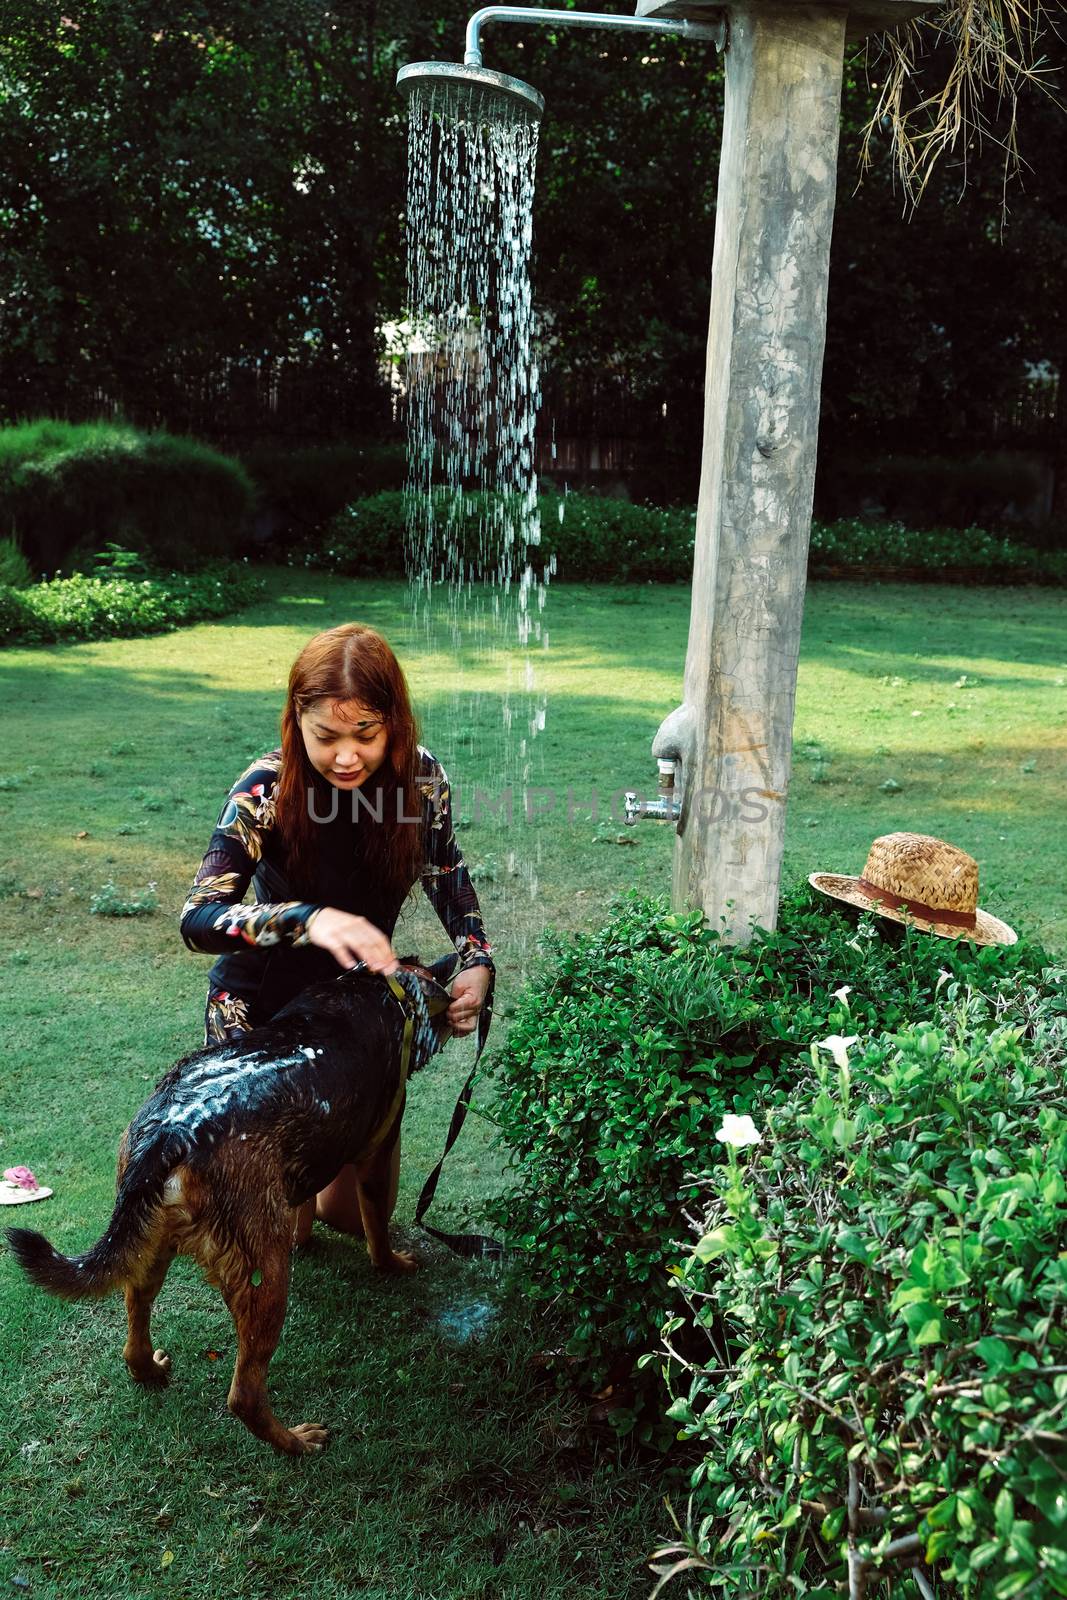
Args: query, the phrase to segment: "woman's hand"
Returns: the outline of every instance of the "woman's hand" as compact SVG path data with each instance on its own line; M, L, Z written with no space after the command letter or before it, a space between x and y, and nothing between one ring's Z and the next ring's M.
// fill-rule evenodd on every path
M460 972L454 980L451 990L452 1000L447 1012L447 1018L454 1034L460 1036L471 1034L476 1029L478 1016L483 1007L490 983L490 968L483 966L477 966Z
M307 938L310 943L331 952L341 967L347 969L362 960L370 971L387 976L398 970L397 957L387 936L367 919L330 907L324 907L314 913L307 923Z

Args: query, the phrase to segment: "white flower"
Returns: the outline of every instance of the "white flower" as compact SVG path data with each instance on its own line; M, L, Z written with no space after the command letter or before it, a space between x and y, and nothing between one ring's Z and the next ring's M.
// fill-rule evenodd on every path
M848 1067L848 1048L858 1042L858 1036L843 1037L839 1035L833 1035L822 1041L817 1041L819 1048L825 1049L831 1052L838 1067L843 1069Z
M739 1149L762 1142L762 1136L750 1116L740 1116L723 1113L722 1125L715 1134L716 1139L735 1149Z
M844 1006L847 1011L848 1008L847 997L852 991L851 986L845 985L833 991L833 997L839 1001Z

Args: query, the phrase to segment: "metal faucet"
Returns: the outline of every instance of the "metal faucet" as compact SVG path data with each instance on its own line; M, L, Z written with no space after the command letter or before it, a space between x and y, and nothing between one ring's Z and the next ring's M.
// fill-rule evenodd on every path
M677 822L681 813L681 800L676 796L675 785L677 765L675 759L659 759L657 763L658 771L658 794L655 800L641 800L636 792L626 792L624 797L626 825L634 825L641 817Z

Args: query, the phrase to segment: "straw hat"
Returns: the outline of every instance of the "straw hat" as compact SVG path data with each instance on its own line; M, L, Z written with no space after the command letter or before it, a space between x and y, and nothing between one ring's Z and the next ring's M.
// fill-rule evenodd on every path
M824 873L810 874L809 881L818 891L883 916L944 937L963 937L983 945L1016 943L1018 935L1008 925L978 907L978 869L976 861L964 851L942 840L905 831L880 837L873 842L861 877Z

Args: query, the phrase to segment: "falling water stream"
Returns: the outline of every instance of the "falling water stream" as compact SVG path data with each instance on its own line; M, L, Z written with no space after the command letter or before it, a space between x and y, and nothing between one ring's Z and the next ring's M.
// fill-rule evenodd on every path
M523 795L535 771L534 740L546 722L546 701L538 681L538 657L549 645L543 613L551 569L539 558L540 532L534 440L538 406L538 371L533 349L529 263L538 125L483 101L458 102L455 92L427 86L415 88L409 98L408 213L408 300L413 333L408 366L407 560L413 613L422 648L437 655L449 677L448 738L493 806L511 791L513 820L493 873L503 892L494 905L494 917L507 916L507 901L517 893L527 902L521 920L528 937L537 888L536 858L522 847Z

